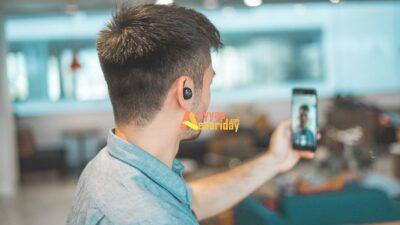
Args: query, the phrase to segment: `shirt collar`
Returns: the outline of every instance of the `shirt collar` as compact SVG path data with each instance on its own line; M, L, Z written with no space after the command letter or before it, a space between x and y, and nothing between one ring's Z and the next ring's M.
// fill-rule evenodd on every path
M115 135L112 128L109 132L107 143L107 148L110 155L123 162L139 170L163 188L172 194L176 198L183 203L188 205L190 208L191 202L191 194L187 187L182 175L184 168L181 162L176 159L173 160L172 170L165 164L158 159L139 147L124 140Z

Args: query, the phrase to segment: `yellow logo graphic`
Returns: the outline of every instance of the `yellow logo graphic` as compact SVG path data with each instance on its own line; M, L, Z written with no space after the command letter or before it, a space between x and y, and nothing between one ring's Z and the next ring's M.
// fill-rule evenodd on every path
M237 132L239 128L240 123L239 119L226 118L225 113L221 112L202 112L198 113L198 117L201 122L197 122L196 116L194 112L186 112L183 118L181 126L182 130L183 128L188 127L194 130L218 130L233 131Z
M194 113L192 112L190 112L189 115L190 121L185 120L184 119L183 124L189 127L194 130L198 130L199 128L197 124L197 121Z

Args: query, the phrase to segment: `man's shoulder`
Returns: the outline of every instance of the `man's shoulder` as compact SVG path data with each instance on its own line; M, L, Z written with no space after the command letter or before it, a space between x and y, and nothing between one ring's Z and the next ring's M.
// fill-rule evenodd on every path
M105 216L108 220L113 222L113 224L160 224L160 222L168 221L171 216L170 205L157 195L159 191L155 185L151 183L147 177L140 173L132 173L128 176L110 177L102 182L102 187L97 187L92 196L92 200Z
M99 180L99 176L106 178L118 178L130 176L143 176L142 172L135 168L115 158L109 154L107 146L106 146L88 163L83 172L81 178L83 177L85 179L93 177L97 183Z
M108 154L107 146L98 153L98 154L86 167L80 179L84 179L87 184L87 188L93 193L93 198L107 199L107 196L117 197L119 195L125 195L142 197L143 196L150 195L149 186L153 183L150 178L143 174L140 170L117 159Z
M168 215L168 206L165 202L160 201L160 197L156 194L160 191L152 181L139 170L120 161L109 155L105 147L98 154L86 167L79 180L77 190L76 199L73 208L81 213L91 214L93 211L97 215L104 215L111 221L118 221L117 224L125 224L124 221L152 220L152 218L158 218L163 215Z

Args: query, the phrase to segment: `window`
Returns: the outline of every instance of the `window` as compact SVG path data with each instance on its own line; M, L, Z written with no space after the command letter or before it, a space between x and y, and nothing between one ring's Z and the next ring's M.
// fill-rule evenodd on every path
M48 78L48 85L47 87L49 99L52 101L57 101L60 99L61 95L60 81L60 77L59 62L56 56L50 56L48 59L48 70L47 74Z
M65 42L19 42L10 44L10 51L7 58L9 80L11 93L15 102L32 100L37 101L47 101L51 102L64 101L106 100L108 98L107 87L103 76L94 45L94 41L84 41L77 46L75 43ZM72 66L73 62L77 63L79 66L73 70Z
M215 80L214 89L227 89L258 85L270 86L284 83L309 81L314 82L320 81L324 78L322 60L321 31L317 30L303 31L294 31L247 34L223 34L223 38L225 39L226 47L219 52L213 55L214 66L218 74Z
M27 99L29 92L29 90L27 74L26 59L24 55L21 51L17 51L13 52L9 52L7 56L7 71L9 82L10 91L13 101L22 101Z
M85 48L78 50L66 49L62 51L61 58L63 73L64 86L63 87L67 98L72 98L79 101L88 100L99 100L107 98L107 86L102 73L100 65L98 60L97 53L95 48ZM74 71L71 68L74 59L79 64L79 68Z

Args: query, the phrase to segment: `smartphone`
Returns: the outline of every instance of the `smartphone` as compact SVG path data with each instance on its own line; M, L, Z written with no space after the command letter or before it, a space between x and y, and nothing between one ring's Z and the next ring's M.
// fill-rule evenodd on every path
M291 109L292 117L292 144L294 149L299 150L308 150L315 151L317 144L317 136L318 106L317 93L315 89L296 88L292 90L292 105Z

